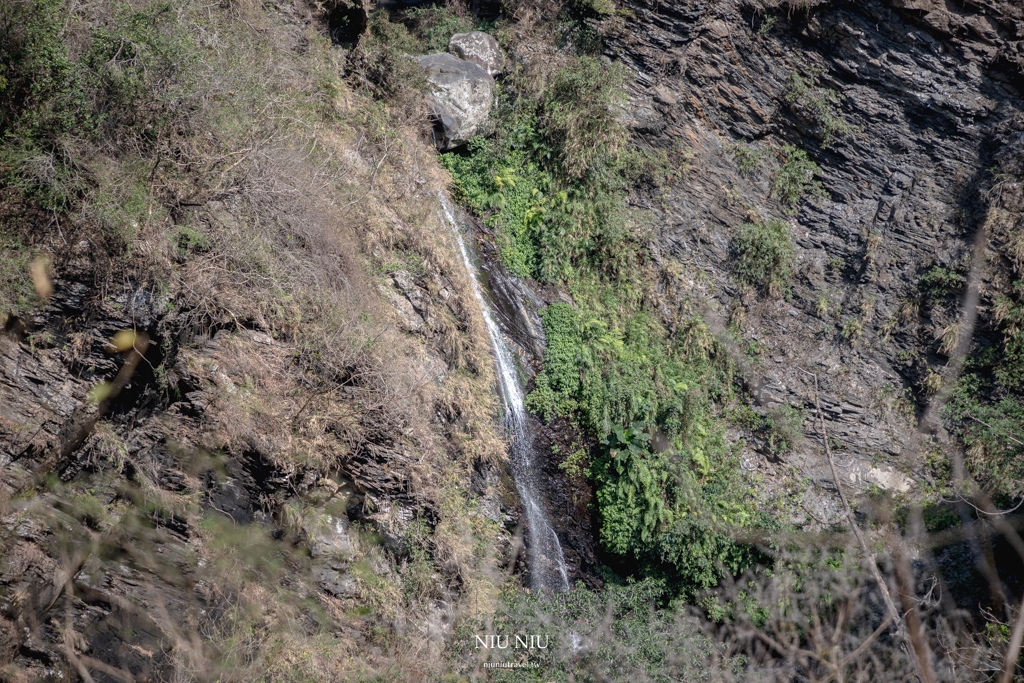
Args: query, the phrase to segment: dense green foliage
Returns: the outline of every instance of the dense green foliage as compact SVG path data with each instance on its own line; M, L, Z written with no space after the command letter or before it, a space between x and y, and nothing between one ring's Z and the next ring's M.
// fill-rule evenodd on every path
M987 348L971 358L971 372L960 380L944 414L963 442L967 452L967 464L971 471L987 489L997 497L1015 501L1024 495L1024 398L1021 394L1024 389L1024 281L1016 281L1009 291L995 296L994 318L1003 335L1001 348ZM934 277L934 281L945 283L952 278ZM929 274L939 271L945 276L946 269L933 268ZM952 284L962 285L963 279L960 275Z
M774 296L780 296L788 291L794 256L794 250L789 226L783 221L771 220L765 223L746 223L741 225L733 240L733 246L736 256L734 268L738 279L745 284Z
M620 555L633 557L646 564L662 563L671 567L689 588L708 588L718 583L723 565L735 575L754 560L750 550L735 543L719 531L730 526L745 526L755 521L743 495L750 493L736 474L735 463L726 457L725 462L715 462L708 456L721 457L725 450L720 432L706 433L704 425L697 425L695 438L678 441L685 449L683 454L672 449L661 451L651 450L651 437L638 424L625 430L618 427L602 441L601 450L591 467L591 475L597 486L596 496L601 514L601 541L607 549Z
M473 140L469 155L447 154L443 160L458 182L463 198L498 231L503 260L515 274L548 282L573 279L581 267L600 269L614 276L635 263L624 207L624 189L630 177L650 171L651 161L633 152L624 152L620 141L627 135L611 114L611 106L619 101L623 74L619 69L605 67L596 59L583 55L555 75L552 85L542 97L518 92L515 78L508 79L494 115L498 130L493 138Z
M553 75L542 93L530 91L531 82L513 73L505 82L494 116L497 128L493 137L472 141L467 152L443 156L464 200L496 231L503 263L516 275L567 286L577 305L555 303L541 313L548 342L544 366L528 399L528 406L547 420L562 416L579 426L593 443L589 473L598 501L602 547L614 556L640 563L649 571L666 571L685 587L707 587L720 579L722 565L737 570L751 558L721 532L726 526L759 523L751 509L751 489L741 478L716 416L719 405L733 398L730 364L715 338L698 318L685 320L670 334L646 302L645 256L626 209L625 192L631 182L663 176L667 158L636 151L614 113L623 99L621 68L581 55Z

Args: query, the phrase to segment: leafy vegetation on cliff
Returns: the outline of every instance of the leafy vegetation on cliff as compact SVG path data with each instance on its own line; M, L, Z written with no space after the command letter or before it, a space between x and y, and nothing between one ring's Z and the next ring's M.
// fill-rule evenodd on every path
M794 254L789 225L783 221L771 220L765 223L745 223L741 225L733 241L733 247L736 253L735 269L737 277L746 285L777 297L788 292Z
M698 317L685 317L669 332L649 304L652 271L625 197L631 183L661 183L673 163L664 151L643 150L632 144L616 113L624 98L622 68L579 53L550 74L542 91L522 67L505 78L497 107L494 136L472 140L468 152L443 156L465 201L496 231L503 261L513 274L567 287L576 305L553 303L542 314L548 345L545 364L527 401L532 410L548 419L558 416L573 420L595 443L588 474L596 489L602 546L614 556L641 561L645 572L667 572L686 589L715 585L725 568L737 572L750 561L750 554L721 533L726 527L762 524L765 520L752 508L753 492L740 475L735 456L725 442L717 408L734 398L730 362L716 339Z
M802 438L805 415L785 404L758 414L745 404L721 341L685 303L667 307L645 247L644 222L626 201L636 185L655 189L681 165L671 151L639 150L621 124L622 69L567 45L504 79L492 135L443 158L468 203L491 225L508 268L571 294L542 313L549 348L529 401L537 415L574 422L592 446L571 456L594 484L604 556L629 579L600 568L601 589L578 586L552 599L521 589L503 501L478 499L478 489L496 490L503 445L496 432L486 344L432 202L446 181L427 145L422 75L404 54L442 48L449 33L477 24L464 8L428 8L393 17L378 11L350 52L330 47L320 17L286 3L14 0L0 5L0 321L4 326L0 414L0 679L81 678L247 681L538 680L921 680L921 662L943 667L936 680L989 680L1012 668L1016 583L991 582L993 611L975 619L945 605L990 543L1005 558L1003 515L890 507L881 494L864 505L871 550L854 543L842 512L827 511L820 534L774 538L758 533L779 523L728 443L724 416L766 443L760 452L777 460ZM1024 325L1018 171L1000 164L991 223L1001 265L981 315L993 346L976 349L944 415L967 448L967 469L1001 507L1022 498ZM125 358L111 353L97 323L135 329L137 310L160 319L145 329L161 337L135 380L141 398L102 418L87 442L64 458L66 434ZM781 295L791 283L794 246L786 224L767 220L739 227L731 273L754 289ZM838 93L792 79L790 102L813 113L828 145L846 139ZM530 652L531 669L478 669L504 653L473 649L477 634L550 635L550 647ZM822 172L800 148L786 146L772 191L795 211ZM969 282L961 266L935 265L917 283L928 305L953 308ZM609 0L580 0L570 5L592 17L627 17ZM940 495L957 494L948 461L929 456ZM737 164L748 173L763 167L765 152L737 147ZM869 338L871 305L863 303L846 336ZM560 37L595 39L575 20L559 24ZM412 298L433 314L395 321ZM361 494L337 486L337 473L361 477ZM958 325L943 333L942 355L956 349ZM523 3L515 22L549 9ZM52 394L73 407L38 410ZM122 294L150 302L129 311ZM63 295L82 286L85 304ZM790 3L797 15L815 3ZM938 395L942 376L927 378Z

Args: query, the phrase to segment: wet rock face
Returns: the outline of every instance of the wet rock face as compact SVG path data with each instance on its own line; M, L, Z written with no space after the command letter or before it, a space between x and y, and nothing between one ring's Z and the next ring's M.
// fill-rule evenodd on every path
M758 351L742 363L759 411L785 402L812 411L813 373L818 374L829 433L839 451L851 486L906 487L898 470L915 473L913 412L924 404L921 382L929 372L941 372L947 360L935 337L957 319L962 292L925 300L920 277L935 264L966 273L976 231L984 224L992 158L1024 130L1024 5L993 0L957 10L958 5L929 0L867 0L855 3L826 1L793 13L753 3L694 0L671 5L625 0L631 19L613 18L602 23L606 55L630 65L636 75L629 117L630 127L656 147L689 150L687 177L662 200L638 194L633 201L655 213L654 256L679 274L666 290L665 313L694 304L718 330L731 320ZM773 299L744 291L733 274L732 236L741 223L776 218L788 222L796 249L791 299ZM803 199L792 213L771 194L785 143L803 149L820 168L821 197ZM786 460L823 485L831 479L818 444L810 439ZM748 456L769 472L775 467L763 453ZM809 418L804 431L816 432Z
M534 416L529 416L529 427L534 433L534 465L542 471L535 484L559 540L571 584L581 579L590 587L602 585L595 571L598 566L597 537L592 521L593 497L591 488L584 475L570 476L560 465L583 443L583 436L564 419L557 418L547 425ZM535 282L523 280L508 272L502 263L496 239L487 226L477 222L479 252L484 286L500 329L519 360L528 392L532 387L532 379L542 366L546 341L539 311L554 302L572 302L562 289L544 287ZM510 530L515 528L521 518L508 520Z
M464 60L477 64L485 69L492 77L501 73L504 66L505 58L496 40L489 34L478 31L456 34L451 37L448 46L448 52Z
M436 124L435 142L439 150L449 150L464 144L476 134L489 115L493 101L494 80L485 68L476 63L464 60L448 53L438 53L414 58L427 73L427 77L432 86L432 115Z

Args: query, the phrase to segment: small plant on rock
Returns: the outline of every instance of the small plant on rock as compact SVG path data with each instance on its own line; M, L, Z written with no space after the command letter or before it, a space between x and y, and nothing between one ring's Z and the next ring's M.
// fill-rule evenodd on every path
M470 19L456 11L454 6L434 6L432 7L413 7L404 14L405 23L414 35L421 41L423 51L427 53L444 52L447 48L451 36L457 33L465 33L474 29Z
M939 297L958 292L966 282L965 276L951 268L935 265L923 274L919 282L920 289L928 294Z
M823 295L818 298L816 306L816 314L823 319L829 319L831 312L831 306L827 297Z
M777 297L788 291L794 255L794 250L788 224L780 220L772 220L765 223L746 223L741 226L732 244L736 254L735 272L739 280L749 286Z
M820 126L823 146L830 147L839 139L851 138L855 131L854 127L841 118L837 108L843 97L833 89L816 85L816 77L806 78L795 71L790 76L785 97L786 101L792 105L806 110L814 121Z
M772 192L772 196L779 200L792 212L803 197L809 193L815 195L823 195L823 190L820 183L815 179L820 173L820 167L810 159L805 151L791 145L784 145L781 153L784 161L776 173Z
M780 405L768 411L765 419L766 437L769 448L773 454L780 454L791 451L802 443L804 437L803 432L804 412L799 408L788 405Z
M842 336L847 340L853 343L862 336L864 326L863 321L859 318L852 318L842 327Z
M770 34L772 30L778 22L778 16L774 15L766 15L761 21L760 25L756 31L756 35L761 38L763 38Z
M726 147L733 156L737 166L743 174L750 174L764 166L765 162L765 152L748 145L741 144L737 144Z

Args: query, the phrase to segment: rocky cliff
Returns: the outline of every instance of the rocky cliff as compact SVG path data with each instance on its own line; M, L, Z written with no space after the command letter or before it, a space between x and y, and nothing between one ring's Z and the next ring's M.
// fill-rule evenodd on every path
M953 351L942 335L962 315L960 286L930 298L922 294L922 276L935 267L966 275L974 258L981 266L982 310L991 303L1005 258L998 255L1002 236L988 229L996 155L1019 154L1024 128L1024 8L1009 2L957 3L867 0L863 2L756 3L742 2L622 3L622 15L595 22L604 38L604 54L629 64L635 73L629 118L637 137L653 147L686 149L690 155L684 181L663 196L636 194L634 204L653 213L653 251L666 273L663 307L702 310L723 329L731 324L745 344L745 379L759 410L786 403L813 412L813 373L819 376L822 406L844 475L856 489L872 485L901 492L928 478L914 418L923 414ZM790 225L797 249L792 294L778 299L746 291L734 276L732 238L740 223L780 218ZM821 487L834 487L810 418L803 429L816 437L780 460L765 448L746 451L747 466L779 475L789 466ZM786 159L785 145L805 150L818 168L819 191L790 208L772 183ZM998 344L999 337L981 315L976 344Z
M0 676L15 680L345 680L420 680L441 669L456 623L492 626L498 588L522 589L522 532L499 424L490 351L475 300L436 204L450 179L437 163L420 69L408 59L409 33L356 3L227 3L217 9L184 2L178 15L146 2L130 21L99 1L75 23L56 17L26 38L4 13L6 44L61 38L39 54L68 56L44 67L83 90L48 94L53 78L0 99L0 132L22 135L0 158L0 278L4 331L0 339ZM655 302L666 322L699 315L729 350L758 416L789 405L802 419L787 451L776 448L765 431L733 419L727 437L762 486L799 497L789 522L814 524L836 515L834 483L813 418L819 401L840 471L852 488L908 493L931 482L928 449L950 437L928 409L954 374L963 316L981 296L973 349L998 348L1001 338L989 310L1008 278L1007 240L1024 229L1019 179L1024 163L1024 9L1009 2L688 0L666 3L580 3L606 57L630 67L629 104L620 112L638 145L683 160L675 183L631 187L628 196L658 275ZM573 576L600 586L595 500L581 470L569 476L562 460L593 445L561 418L542 428L547 497ZM563 287L527 284L502 269L493 225L478 235L507 333L522 345L524 365L538 371L545 349L539 307L573 302ZM781 221L795 243L792 278L776 292L754 289L737 276L736 240L742 225ZM508 71L534 60L539 84L567 56L541 39L510 46ZM416 14L439 45L472 28L465 14ZM558 8L520 2L501 19L517 25L556 21ZM41 123L28 112L76 111L86 103L105 113L93 130L69 114ZM622 601L647 605L667 594L628 585ZM583 598L599 628L608 631L602 599ZM574 667L583 646L573 640L564 665ZM62 4L33 0L39 16Z

